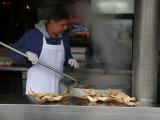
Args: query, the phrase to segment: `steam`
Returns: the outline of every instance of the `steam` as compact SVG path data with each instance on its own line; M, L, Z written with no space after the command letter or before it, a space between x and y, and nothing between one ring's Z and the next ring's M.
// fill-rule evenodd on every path
M102 64L102 67L107 70L117 69L115 70L124 69L132 69L130 68L132 61L132 21L128 20L115 20L115 16L109 17L105 14L96 14L95 9L97 8L91 8L91 4L88 2L84 0L80 0L75 4L82 5L83 7L82 11L84 9L85 9L87 14L86 23L90 25L89 26L91 29L91 39L93 42L93 57L92 61L96 68L96 65L94 64ZM86 10L84 7L87 7Z
M132 25L132 22L130 21L123 21L117 20L117 21L112 18L113 19L110 19L106 17L98 17L94 16L93 21L92 30L93 28L92 34L92 38L94 41L94 58L95 62L101 63L105 63L104 64L105 69L109 70L112 69L126 69L126 67L130 67L127 65L130 65L132 60L132 46L131 35L130 37L128 32L127 34L128 29L132 29L130 25Z

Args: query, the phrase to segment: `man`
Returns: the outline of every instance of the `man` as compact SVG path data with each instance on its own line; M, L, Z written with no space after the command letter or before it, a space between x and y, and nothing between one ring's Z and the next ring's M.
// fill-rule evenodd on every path
M35 92L51 92L58 93L59 91L59 82L63 77L59 74L37 63L37 61L41 61L45 63L62 71L63 71L63 67L64 63L70 64L71 66L75 68L79 68L79 66L78 62L74 59L73 58L71 54L70 47L69 37L65 32L66 27L69 16L67 12L61 8L52 11L49 16L47 20L42 20L37 24L36 24L34 28L28 31L14 44L13 43L13 47L27 54L28 55L28 59L27 59L20 55L14 52L11 52L11 58L16 61L23 62L27 63L28 67L27 75L26 92L27 95L30 89L34 91Z

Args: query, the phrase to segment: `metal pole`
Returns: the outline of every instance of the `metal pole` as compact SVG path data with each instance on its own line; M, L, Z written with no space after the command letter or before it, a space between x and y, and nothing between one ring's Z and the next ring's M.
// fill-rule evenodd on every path
M38 63L56 72L74 81L74 82L78 82L77 79L73 78L73 77L66 74L55 68L50 66L45 63L41 62L43 61L38 61ZM15 49L16 48L11 47L8 45L0 41L0 44L5 47L10 49L15 52L27 58L28 58L28 56L20 51Z
M134 32L133 51L133 71L132 88L132 92L133 96L136 96L139 100L139 101L151 104L156 102L157 84L158 55L157 48L157 35L156 33L158 29L157 26L158 15L157 14L159 9L158 8L159 4L158 3L159 0L135 0L135 6L134 25Z

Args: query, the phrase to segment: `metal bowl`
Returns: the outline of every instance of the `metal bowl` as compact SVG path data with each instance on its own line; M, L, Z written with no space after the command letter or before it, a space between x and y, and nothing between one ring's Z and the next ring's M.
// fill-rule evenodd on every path
M83 96L86 96L88 94L84 90L87 90L86 88L71 88L72 94L73 96L76 96L76 97L83 97ZM128 92L126 90L123 90L123 89L96 89L94 88L92 90L93 90L99 93L106 93L112 90L114 90L114 91L124 92L125 93L128 94ZM88 89L88 90L90 90Z

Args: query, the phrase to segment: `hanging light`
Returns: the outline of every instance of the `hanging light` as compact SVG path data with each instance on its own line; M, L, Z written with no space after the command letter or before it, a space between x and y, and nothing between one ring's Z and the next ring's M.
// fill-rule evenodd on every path
M31 6L30 5L26 5L26 9L29 10L31 10Z
M12 5L11 1L7 0L3 0L0 4L0 6L4 7L5 8L11 8L12 6Z

